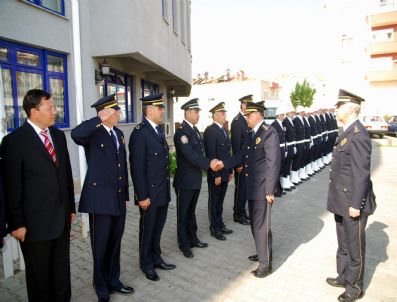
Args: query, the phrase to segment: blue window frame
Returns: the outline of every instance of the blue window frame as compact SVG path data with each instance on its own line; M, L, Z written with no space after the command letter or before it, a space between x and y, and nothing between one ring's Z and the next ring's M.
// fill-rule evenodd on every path
M159 93L159 84L157 84L153 82L142 79L141 82L141 97L144 97L152 94L156 94Z
M27 91L35 88L42 89L51 93L55 104L58 109L58 113L55 126L59 128L69 128L68 86L67 79L67 59L65 54L55 52L31 47L24 45L0 40L0 63L3 88L3 94L5 106L7 130L11 131L20 126L26 121L27 117L23 109L23 99Z
M60 15L65 16L65 5L64 0L25 0L28 2L32 3L41 7L45 8L45 9Z
M115 93L121 113L119 123L133 123L135 119L134 116L134 107L133 103L135 90L134 85L133 76L115 70L111 70L109 75L106 75L103 84L99 85L100 91L100 97L108 96Z

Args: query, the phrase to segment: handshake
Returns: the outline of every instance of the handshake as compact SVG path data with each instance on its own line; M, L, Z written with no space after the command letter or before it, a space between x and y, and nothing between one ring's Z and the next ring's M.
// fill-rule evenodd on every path
M217 159L212 159L210 163L210 166L211 170L215 171L216 172L224 168L224 165L222 161Z

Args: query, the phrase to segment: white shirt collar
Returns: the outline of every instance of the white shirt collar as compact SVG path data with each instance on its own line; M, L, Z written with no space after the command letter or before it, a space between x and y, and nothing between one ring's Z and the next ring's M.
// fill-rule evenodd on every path
M282 121L280 121L280 120L276 118L276 120L279 124L281 127L282 129L284 127L282 123Z
M109 134L110 136L110 130L112 130L114 132L113 126L110 128L103 124L103 126L107 131Z
M27 121L33 128L38 135L41 135L39 134L43 131L47 131L47 133L50 132L46 130L48 130L48 128L44 129L42 129L29 119L27 119Z
M253 129L254 133L258 133L257 132L259 128L262 124L264 120L263 119L259 122L258 123Z
M156 132L157 134L157 128L156 130L157 125L158 124L156 124L148 118L145 117L146 119L154 129Z
M221 125L221 124L214 121L214 123L220 127L222 129L223 129L223 125Z
M184 120L193 130L194 127L195 126L186 120Z

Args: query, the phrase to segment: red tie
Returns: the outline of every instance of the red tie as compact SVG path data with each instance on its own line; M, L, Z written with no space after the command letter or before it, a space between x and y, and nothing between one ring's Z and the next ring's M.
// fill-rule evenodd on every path
M57 164L57 159L56 155L55 150L50 140L49 139L47 132L47 129L43 131L42 130L40 134L44 137L44 144L53 161Z

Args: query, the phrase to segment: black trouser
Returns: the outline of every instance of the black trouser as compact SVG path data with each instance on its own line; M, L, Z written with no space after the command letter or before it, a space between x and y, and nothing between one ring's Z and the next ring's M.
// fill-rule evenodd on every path
M294 155L292 166L292 171L298 171L301 167L302 169L302 165L305 154L304 153L304 143L298 143L300 144L296 144L297 153Z
M245 176L243 172L239 173L235 172L235 182L234 201L233 212L235 216L247 218L245 217L248 217L246 211L246 193Z
M177 202L177 231L178 243L179 247L182 251L190 248L191 244L198 241L197 234L197 225L195 211L200 192L200 189L196 190L190 190L176 189Z
M208 212L211 232L217 233L220 232L220 229L225 226L223 222L222 213L223 215L223 204L227 189L228 182L221 182L220 186L215 186L213 178L208 178L208 191L209 189L208 198Z
M121 240L124 231L126 212L119 216L99 214L89 214L90 232L91 245L93 254L94 274L94 279L95 289L98 297L101 298L107 297L112 289L118 289L123 285L120 281L120 260Z
M336 229L338 242L338 248L336 257L337 263L337 267L338 279L346 283L346 292L354 296L359 296L363 289L363 284L365 261L365 229L367 221L367 216L362 216L355 218L339 216L335 214Z
M70 230L65 228L58 238L50 240L33 242L29 241L21 242L21 247L25 263L25 269L28 298L30 302L34 302L38 301L43 302L63 302L70 301L71 297L70 262Z
M147 210L140 209L140 223L139 236L140 266L141 270L145 273L155 268L155 265L159 265L165 262L164 261L161 256L161 250L160 246L161 236L165 223L167 216L168 208L168 204L163 206L156 206L158 207L152 205L147 208Z
M264 200L249 200L248 202L250 217L251 228L255 242L258 258L259 264L258 268L261 270L267 270L271 266L272 258L272 243L271 220L271 204Z
M287 177L290 173L291 169L291 165L294 157L294 152L293 147L289 147L288 146L287 151L288 149L287 156L285 159L284 166L283 164L282 171L282 177Z

